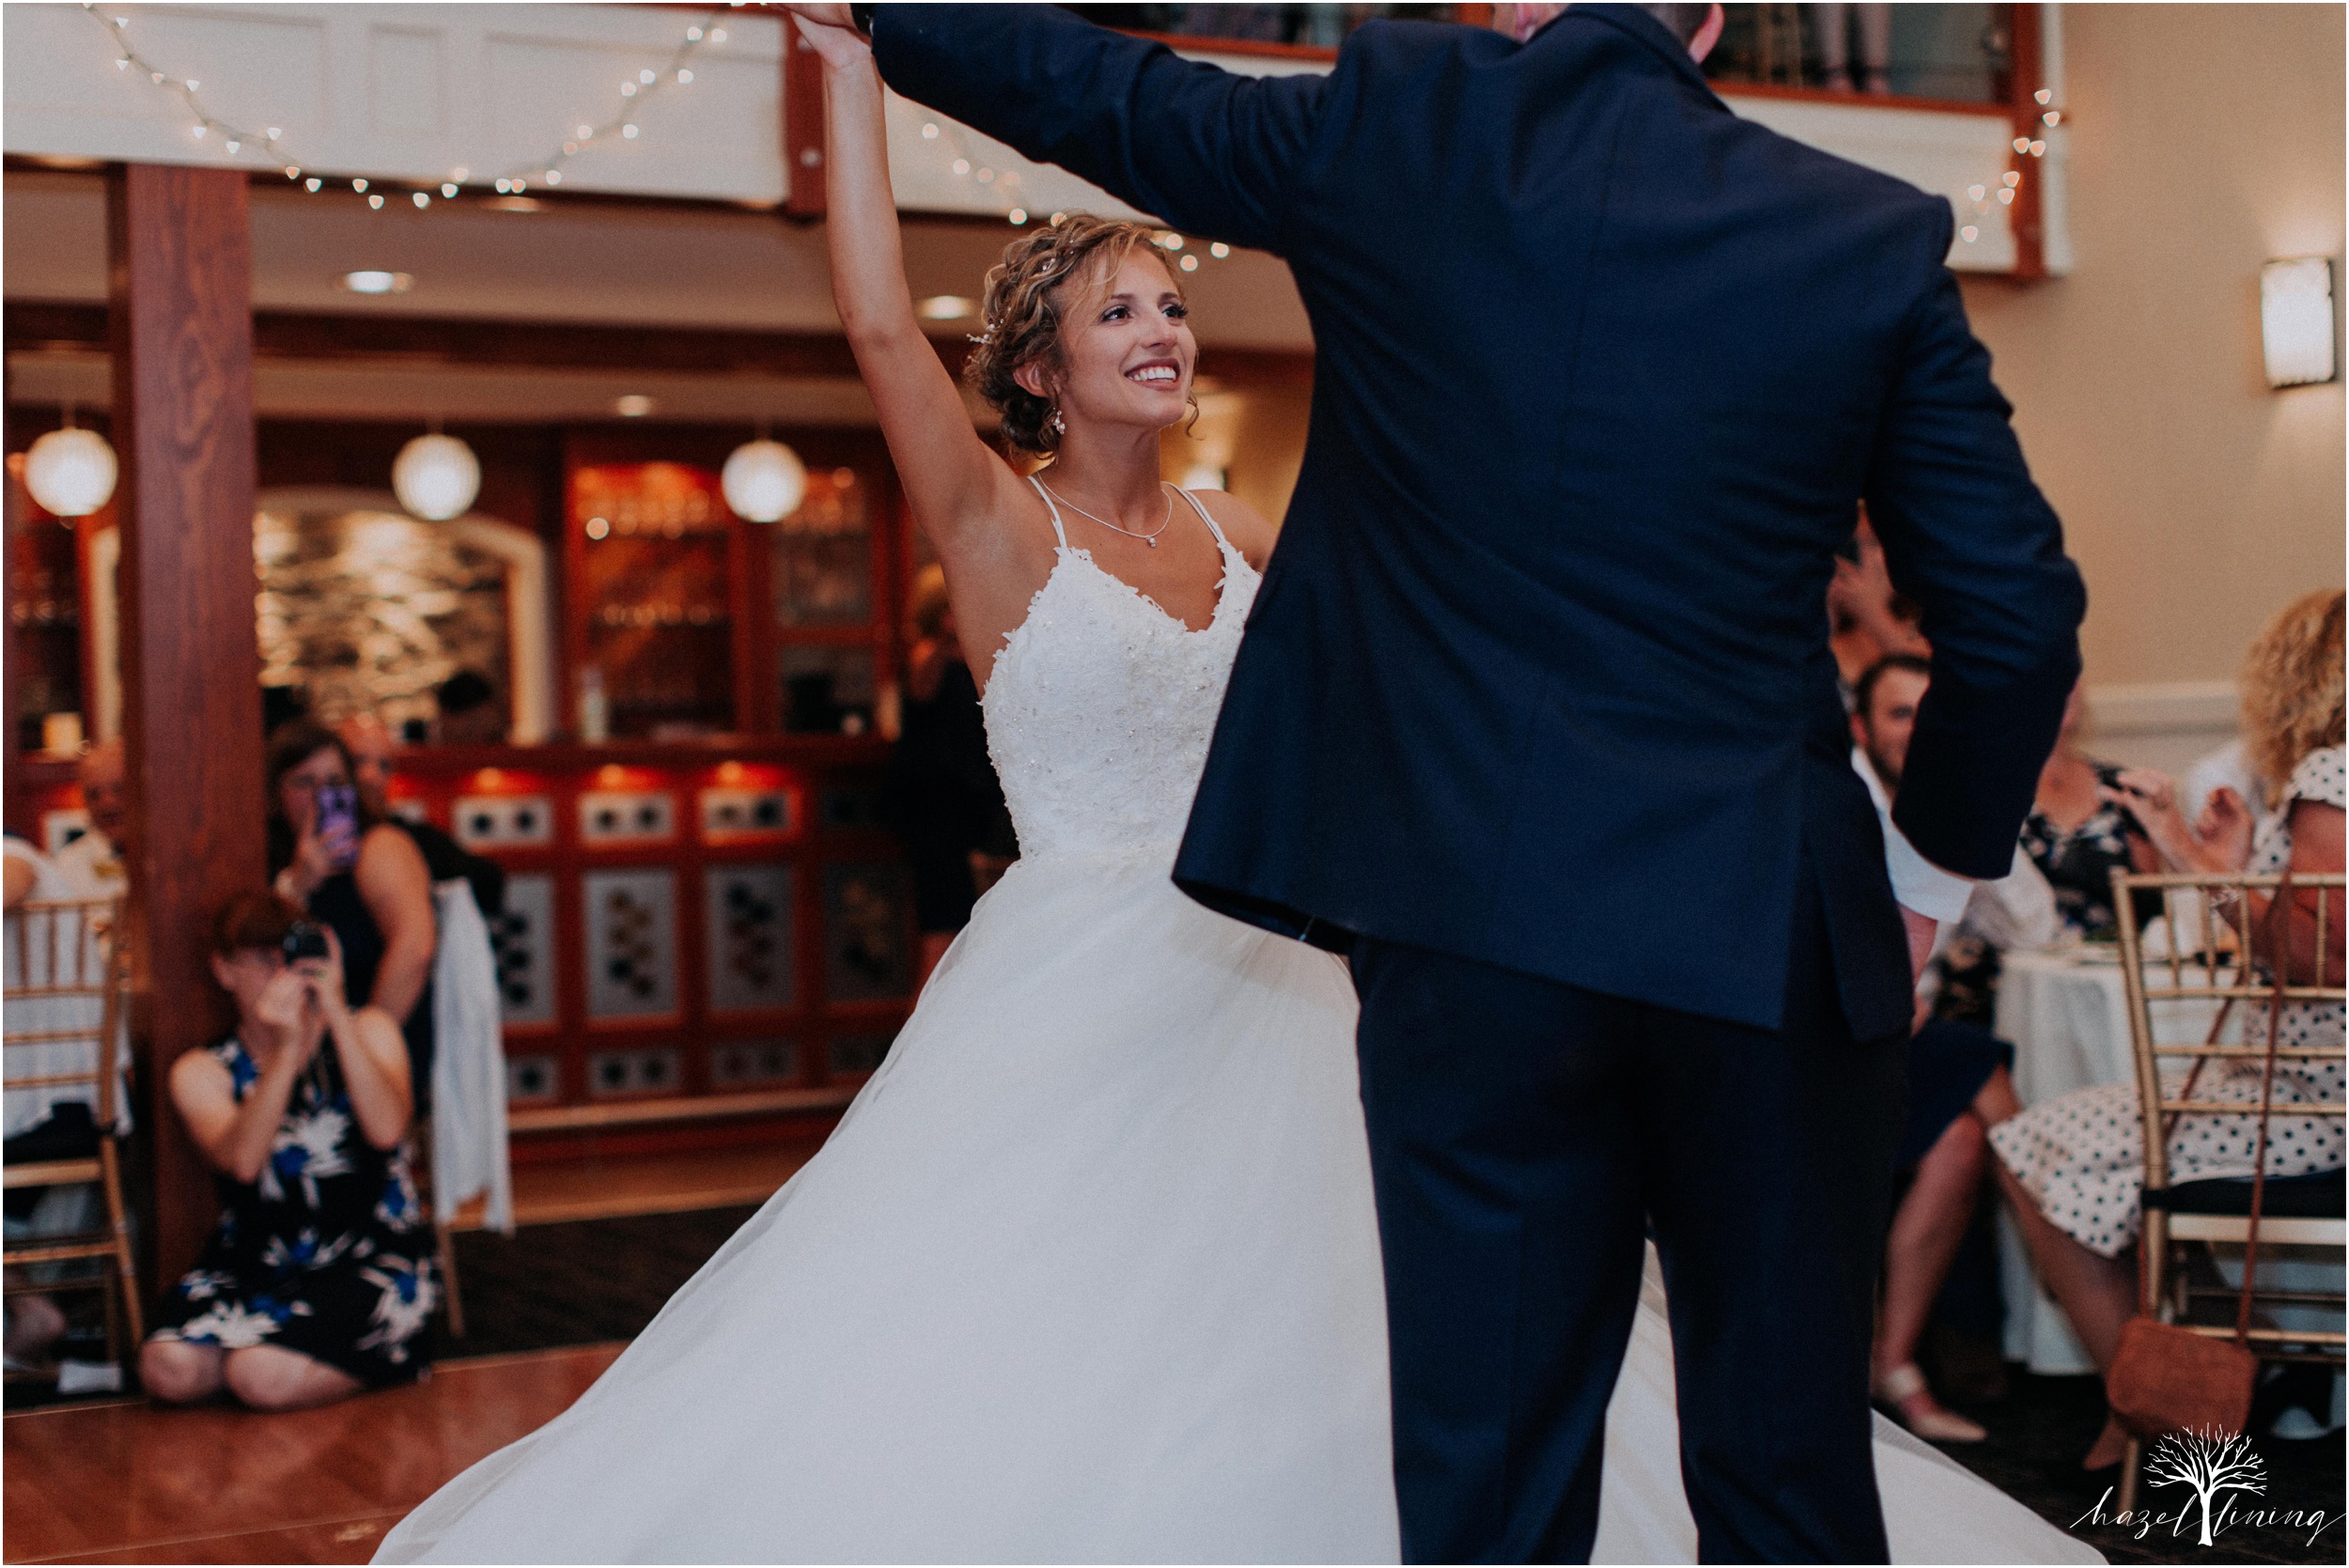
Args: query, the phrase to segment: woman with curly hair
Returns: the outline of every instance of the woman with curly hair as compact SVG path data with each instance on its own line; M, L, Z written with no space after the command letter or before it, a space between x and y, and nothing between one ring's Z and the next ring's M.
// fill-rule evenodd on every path
M2251 646L2241 679L2246 751L2263 778L2280 783L2279 808L2260 824L2233 789L2217 790L2198 824L2183 820L2172 780L2151 769L2123 769L2102 794L2140 821L2168 871L2198 874L2341 874L2344 865L2343 592L2332 589L2305 596L2277 615ZM2144 1160L2137 1086L2131 1082L2085 1088L2032 1107L1990 1129L2001 1183L2039 1271L2101 1372L2109 1366L2124 1322L2136 1312ZM2249 1177L2255 1172L2257 1123L2248 1114L2180 1115L2170 1133L2169 1169L2173 1184ZM2344 1155L2339 1117L2286 1115L2271 1120L2266 1167L2270 1178L2310 1175L2341 1169ZM2248 928L2265 941L2279 923L2292 981L2310 983L2319 966L2315 892L2302 889L2279 915L2261 894L2247 894ZM2345 1087L2341 1063L2282 1059L2275 1064L2274 1104L2340 1102ZM2342 1003L2295 1002L2281 1011L2279 1045L2340 1044L2345 1025ZM2198 1079L2197 1099L2258 1103L2263 1061L2240 1058ZM2081 1463L2092 1473L2118 1464L2128 1437L2110 1419ZM2321 968L2334 985L2343 972L2342 910L2334 896ZM2245 1017L2246 1043L2265 1045L2268 1015L2255 1007Z
M890 1054L823 1151L716 1256L569 1413L458 1478L387 1537L381 1560L1396 1561L1400 1548L1392 1466L1384 1282L1352 1035L1359 1009L1341 961L1191 902L1169 877L1273 528L1237 500L1161 482L1159 434L1185 417L1197 355L1181 286L1150 227L1074 213L1016 240L986 281L983 332L967 371L1027 475L983 442L911 308L888 182L880 85L863 39L819 24L802 30L826 65L828 222L835 298L914 514L938 554L1022 853L945 954ZM1597 1549L1624 1560L1687 1560L1697 1532L1681 1493L1667 1326L1651 1304L1622 1374ZM1896 1508L1984 1561L2063 1552L2044 1525L1962 1471L1887 1445L1876 1460ZM1545 1343L1501 1353L1564 1358L1579 1346Z

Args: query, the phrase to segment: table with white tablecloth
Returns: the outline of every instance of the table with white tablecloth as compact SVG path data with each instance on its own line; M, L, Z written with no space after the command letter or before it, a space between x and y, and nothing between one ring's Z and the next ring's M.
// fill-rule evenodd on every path
M2132 1081L2135 1072L2124 978L2116 949L2099 943L2054 951L2004 955L1998 988L1996 1033L2017 1048L2013 1078L2021 1102L2031 1107L2082 1087ZM2082 1374L2096 1370L2061 1311L2037 1280L2019 1233L2002 1209L1999 1219L2002 1292L2006 1305L2004 1355L2043 1374ZM2210 1001L2166 1001L2155 1022L2164 1040L2194 1039L2206 1031L2219 1004ZM2168 964L2148 964L2148 982L2169 985Z

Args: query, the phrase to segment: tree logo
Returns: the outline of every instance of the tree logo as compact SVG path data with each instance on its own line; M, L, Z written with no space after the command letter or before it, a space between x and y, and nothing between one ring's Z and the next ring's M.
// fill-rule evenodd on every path
M2200 1545L2210 1546L2215 1541L2214 1523L2223 1527L2230 1511L2224 1500L2230 1492L2263 1497L2267 1489L2264 1465L2246 1436L2211 1429L2170 1433L2158 1439L2145 1460L2146 1479L2155 1485L2184 1484L2193 1489L2200 1513Z
M2304 1532L2310 1546L2326 1529L2341 1525L2342 1516L2321 1510L2269 1507L2242 1500L2265 1498L2269 1484L2264 1464L2246 1436L2213 1429L2182 1431L2164 1436L2155 1442L2145 1459L2145 1480L2154 1488L2184 1486L2191 1489L2191 1499L2170 1508L2111 1509L2115 1490L2108 1486L2095 1506L2072 1523L2075 1530L2089 1527L2120 1529L2140 1543L2158 1530L2179 1540L2192 1530L2205 1548L2230 1530L2255 1532L2272 1529Z

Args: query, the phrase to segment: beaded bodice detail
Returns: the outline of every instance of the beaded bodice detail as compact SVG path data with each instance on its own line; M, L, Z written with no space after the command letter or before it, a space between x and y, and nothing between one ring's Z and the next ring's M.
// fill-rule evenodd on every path
M1174 859L1204 767L1226 684L1259 575L1216 530L1224 570L1210 623L1195 631L1094 561L1088 551L1061 544L1053 570L1033 598L1027 617L1000 649L982 701L990 750L1025 859L1083 855Z

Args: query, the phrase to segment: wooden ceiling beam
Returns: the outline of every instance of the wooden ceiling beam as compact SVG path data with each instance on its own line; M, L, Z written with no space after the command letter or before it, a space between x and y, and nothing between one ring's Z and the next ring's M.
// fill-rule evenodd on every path
M253 352L257 361L462 368L613 371L752 378L854 379L858 373L848 343L841 334L770 332L264 310L253 314ZM7 352L104 351L109 342L105 306L72 303L8 302L4 309ZM1202 351L1202 370L1222 388L1311 387L1313 357L1307 352L1211 347ZM957 371L969 347L957 337L929 339L949 369Z

